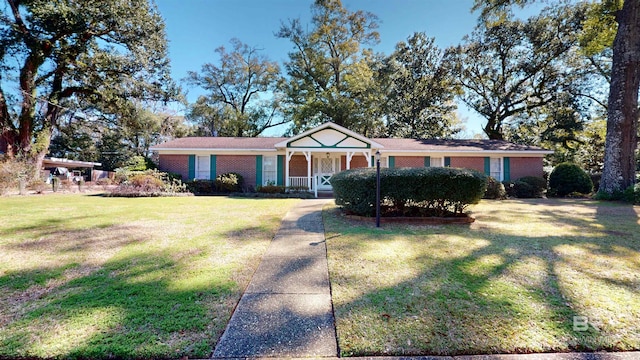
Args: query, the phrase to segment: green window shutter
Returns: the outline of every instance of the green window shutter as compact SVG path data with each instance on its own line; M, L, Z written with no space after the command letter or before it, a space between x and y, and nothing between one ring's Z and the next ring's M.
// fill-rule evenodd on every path
M450 167L451 165L451 158L449 157L444 157L444 167Z
M488 176L491 174L490 157L485 157L484 160L484 174Z
M215 180L216 176L217 176L216 171L216 161L217 163L216 155L210 155L210 180Z
M257 186L261 186L262 184L262 166L263 166L262 162L263 158L262 155L257 155L256 158L256 184Z
M424 158L424 166L426 167L430 167L430 158L431 157L427 156L425 157Z
M371 156L371 165L372 163L374 168L376 165L375 156Z
M282 186L285 184L284 178L285 176L285 165L284 163L285 159L285 155L278 155L277 158L277 185Z
M188 158L188 180L192 180L195 179L195 172L196 156L194 155L189 155Z
M395 168L395 156L389 156L388 159L388 167L391 168Z
M503 173L504 181L510 181L510 158L508 157L504 157L503 162Z

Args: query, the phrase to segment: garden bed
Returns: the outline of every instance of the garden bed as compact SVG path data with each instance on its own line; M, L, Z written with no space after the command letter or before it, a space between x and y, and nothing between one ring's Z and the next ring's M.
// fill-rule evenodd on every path
M475 221L473 217L466 215L467 216L447 217L419 217L403 216L381 217L379 222L384 223L409 224L441 225L439 224L469 224ZM350 220L360 221L375 222L376 218L374 217L370 217L354 215L346 215L346 218Z

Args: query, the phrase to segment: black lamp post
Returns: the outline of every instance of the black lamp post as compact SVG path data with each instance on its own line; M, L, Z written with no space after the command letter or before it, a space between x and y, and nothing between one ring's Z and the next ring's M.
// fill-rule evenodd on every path
M377 170L376 177L376 227L380 227L380 161L381 155L378 149L375 154L376 164L376 172Z

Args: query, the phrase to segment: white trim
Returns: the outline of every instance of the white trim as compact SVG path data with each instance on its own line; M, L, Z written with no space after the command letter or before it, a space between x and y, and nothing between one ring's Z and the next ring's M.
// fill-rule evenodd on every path
M195 152L199 152L217 154L221 153L242 154L249 154L254 155L257 153L274 153L272 152L283 154L284 152L275 148L271 149L237 149L205 148L163 148L157 149L151 148L152 151L156 151L160 154L163 154L167 152L171 152L171 154L192 154Z
M336 124L332 122L325 122L325 123L309 130L278 143L274 144L276 148L283 148L287 147L287 144L295 141L327 128L331 128L363 142L370 145L371 148L383 148L384 146L375 142L372 140L361 135ZM343 148L336 148L333 150L344 152L348 147ZM324 151L329 149L323 148ZM296 148L297 150L301 150L300 148ZM315 148L316 150L320 148Z
M394 156L396 154L402 154L399 156L428 156L431 154L436 154L442 156L454 156L463 154L464 155L482 157L493 154L499 154L505 156L532 157L542 157L539 155L544 155L553 154L553 151L543 150L522 150L518 151L508 150L449 150L445 151L439 150L399 150L388 149L384 150L380 150L381 154Z

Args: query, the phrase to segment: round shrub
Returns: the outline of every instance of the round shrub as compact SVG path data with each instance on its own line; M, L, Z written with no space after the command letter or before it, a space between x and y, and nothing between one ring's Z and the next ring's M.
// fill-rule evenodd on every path
M381 169L381 199L384 204L383 215L412 215L419 214L423 216L460 216L468 205L478 203L484 194L486 189L487 179L485 175L473 170L435 167L428 168L387 168ZM333 188L336 204L342 206L346 211L359 215L375 215L376 170L372 168L360 168L341 172L333 176L330 181Z
M549 189L548 194L551 196L556 196L561 197L574 193L589 194L593 189L593 184L591 179L588 174L577 165L573 163L565 162L556 166L549 176Z
M485 193L483 197L485 199L499 199L497 200L505 199L507 194L504 184L503 184L494 178L489 176L487 179L487 188Z
M215 187L217 191L229 193L234 192L241 192L242 190L244 181L242 175L235 173L232 172L223 174L217 176L215 180Z
M533 192L531 197L542 197L547 188L547 180L541 177L531 176L527 176L518 179L518 181L527 183L532 186Z

